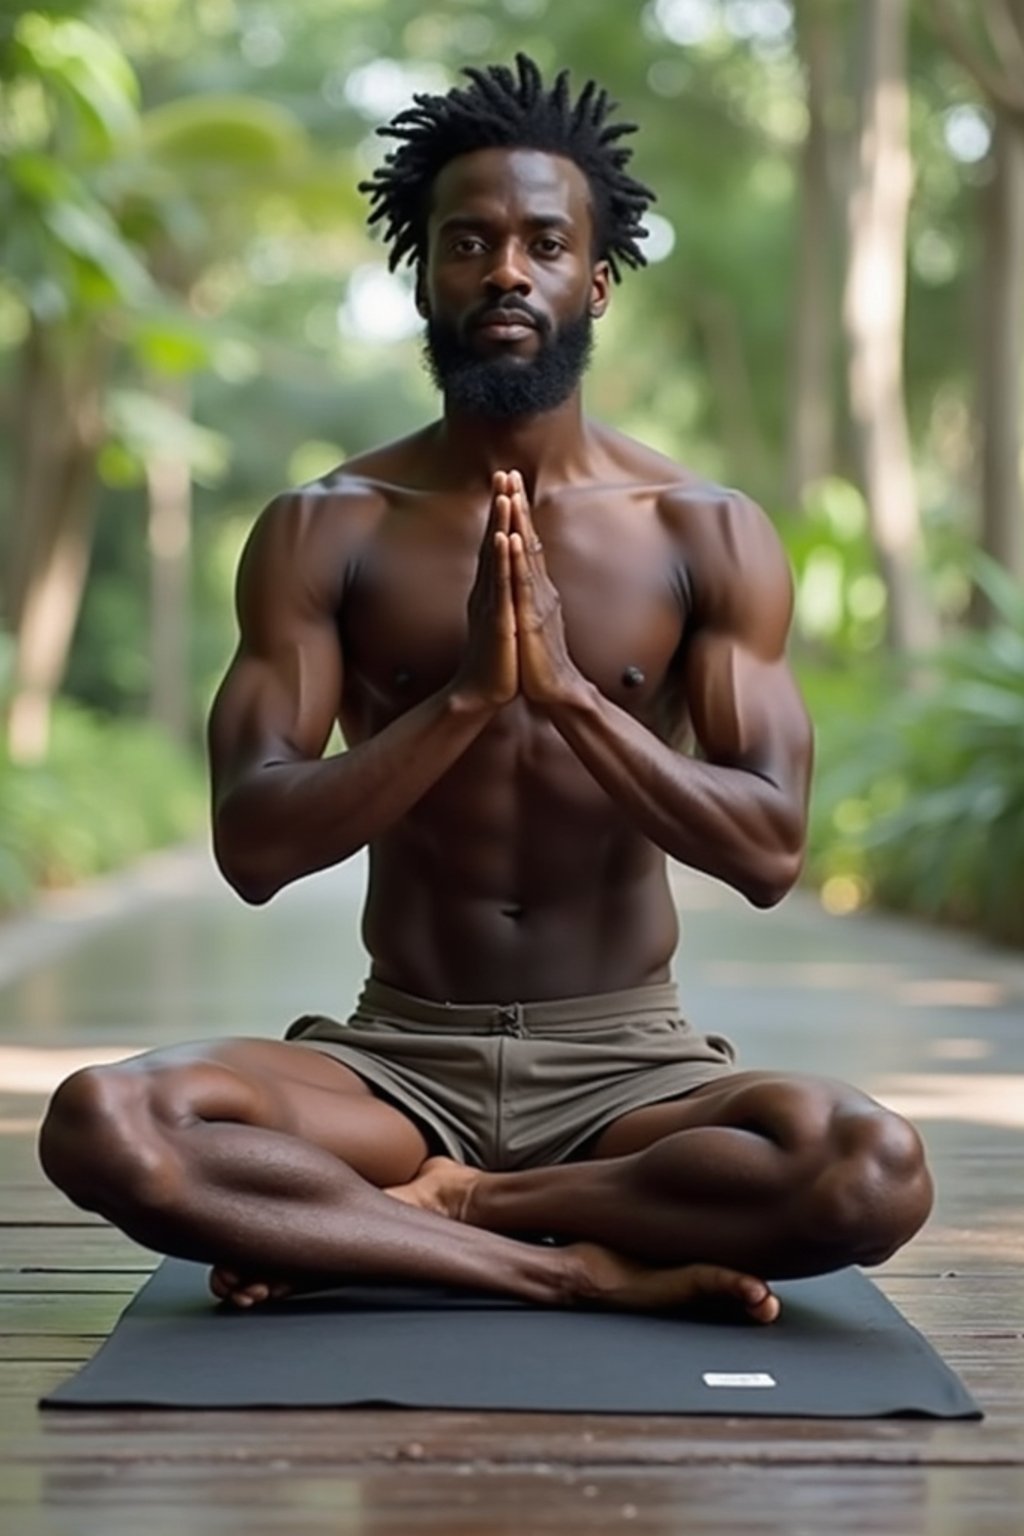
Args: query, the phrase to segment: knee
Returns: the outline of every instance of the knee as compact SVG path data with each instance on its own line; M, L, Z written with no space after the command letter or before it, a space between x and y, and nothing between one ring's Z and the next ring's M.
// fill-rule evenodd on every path
M116 1220L129 1208L159 1208L169 1201L175 1186L175 1160L167 1143L158 1133L150 1108L149 1086L146 1072L119 1066L82 1068L64 1081L53 1094L40 1130L38 1150L43 1172L75 1203Z
M881 1109L851 1113L838 1118L831 1158L815 1189L812 1239L840 1251L845 1263L878 1264L891 1256L923 1226L933 1207L933 1187L921 1138L910 1123L894 1113Z

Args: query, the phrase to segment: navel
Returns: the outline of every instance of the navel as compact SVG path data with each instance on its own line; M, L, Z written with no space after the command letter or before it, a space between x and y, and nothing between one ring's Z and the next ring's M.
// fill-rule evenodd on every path
M393 678L394 685L399 688L403 689L409 686L413 679L413 673L411 669L405 666L400 666L394 671Z
M625 669L622 675L622 683L627 687L632 688L639 687L645 680L645 674L639 667L632 665Z

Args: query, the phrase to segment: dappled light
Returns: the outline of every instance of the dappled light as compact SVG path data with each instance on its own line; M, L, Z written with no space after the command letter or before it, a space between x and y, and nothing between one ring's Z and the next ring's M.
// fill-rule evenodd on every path
M81 1068L108 1064L139 1053L144 1047L126 1047L122 1045L106 1047L60 1047L41 1049L24 1046L0 1045L0 1095L26 1095L49 1096L64 1078Z
M1024 1129L1024 1074L951 1073L947 1075L921 1073L898 1075L879 1079L876 1088L877 1097L884 1103L911 1119L924 1122L932 1120L1018 1129Z

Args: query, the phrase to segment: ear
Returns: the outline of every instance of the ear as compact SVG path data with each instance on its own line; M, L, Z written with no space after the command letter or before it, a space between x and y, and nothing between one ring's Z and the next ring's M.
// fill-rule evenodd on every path
M604 315L609 305L611 297L611 270L608 261L600 261L594 267L592 275L589 309L590 315L595 318L599 318Z
M416 308L421 317L425 319L429 317L429 305L426 294L423 264L419 263L416 268L415 291L415 302Z

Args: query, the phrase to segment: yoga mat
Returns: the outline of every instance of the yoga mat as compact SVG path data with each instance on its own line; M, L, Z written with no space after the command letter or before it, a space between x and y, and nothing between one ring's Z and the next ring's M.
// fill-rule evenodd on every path
M538 1307L517 1300L444 1288L365 1284L312 1294L244 1312L213 1303L203 1266L167 1259L128 1307L95 1358L43 1400L43 1406L229 1408L389 1405L421 1409L867 1417L903 1414L980 1419L981 1411L953 1372L868 1279L853 1267L821 1278L777 1283L782 1318L770 1327L672 1316Z

